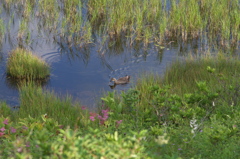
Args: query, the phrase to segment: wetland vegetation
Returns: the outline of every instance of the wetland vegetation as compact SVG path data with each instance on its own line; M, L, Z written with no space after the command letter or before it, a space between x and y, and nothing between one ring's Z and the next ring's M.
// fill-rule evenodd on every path
M1 38L4 34L4 30L9 30L14 23L17 16L20 19L18 33L18 41L20 45L29 45L34 39L31 38L34 33L29 30L32 20L36 20L37 24L32 27L37 27L41 37L41 28L55 39L55 41L71 47L75 46L77 48L87 46L91 43L99 44L100 52L103 46L120 45L116 43L120 39L124 39L125 46L132 46L142 42L145 47L152 42L158 47L172 41L183 42L189 40L193 41L195 40L203 42L206 40L209 46L213 44L220 47L236 49L239 45L239 31L240 21L239 14L239 0L214 0L210 1L200 0L195 0L191 1L185 0L178 1L174 0L165 0L161 1L155 0L150 1L132 0L129 1L125 0L121 1L117 0L100 0L84 1L74 0L70 1L52 0L43 0L39 1L29 0L3 0L1 10L10 15L11 19L1 18L0 23ZM8 23L3 23L4 20L8 21Z
M48 64L38 57L32 54L30 51L19 48L17 48L11 52L8 59L7 64L7 75L13 78L22 79L44 79L50 75L50 69L48 65Z
M5 158L170 158L239 158L240 154L239 144L240 122L240 85L239 81L240 73L240 63L238 55L232 53L239 49L240 25L239 0L214 0L210 1L200 0L168 0L159 1L155 0L148 1L132 0L93 0L89 1L71 0L2 0L0 8L0 14L10 15L11 19L5 19L1 16L0 23L0 42L7 39L11 41L11 35L10 31L16 17L20 19L17 31L17 51L22 53L20 57L15 58L15 62L10 64L12 53L10 56L8 66L12 67L19 63L24 54L36 37L41 36L44 32L63 48L71 50L90 47L95 43L102 58L108 50L121 45L145 50L150 44L159 50L173 41L179 44L190 41L199 45L210 52L208 56L204 56L200 48L200 55L193 54L185 59L180 59L169 65L163 75L147 74L140 76L134 87L124 92L108 92L102 96L97 112L92 110L78 102L73 102L71 96L64 97L51 90L35 84L33 78L42 78L49 74L49 69L45 63L40 67L47 71L36 76L28 74L30 80L18 86L20 97L20 104L19 109L12 109L4 102L0 101L0 157ZM24 66L23 71L32 72L37 63L30 59L31 65ZM36 27L39 32L32 32L31 27ZM219 50L217 54L212 55L212 50ZM17 74L16 77L23 78L22 74ZM16 67L15 72L19 72L20 67ZM90 58L86 51L86 58Z
M239 139L240 125L239 120L240 101L239 97L240 89L239 79L240 73L240 63L237 58L221 57L208 57L196 59L190 58L185 61L173 63L167 70L164 76L146 75L139 80L134 88L120 94L110 93L102 98L102 102L97 112L93 112L85 106L81 106L78 103L72 104L70 97L59 98L52 92L30 84L20 88L21 104L19 110L12 111L5 103L1 103L1 123L1 149L0 154L4 157L34 158L45 157L57 158L61 156L64 158L76 158L80 157L87 158L162 158L239 158Z

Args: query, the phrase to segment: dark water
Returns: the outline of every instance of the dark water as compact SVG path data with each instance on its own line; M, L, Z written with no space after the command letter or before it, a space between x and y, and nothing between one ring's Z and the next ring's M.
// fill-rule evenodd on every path
M0 100L5 101L11 106L19 105L19 95L15 85L8 80L5 74L7 57L10 51L21 45L30 50L35 54L45 60L51 67L51 74L49 79L44 86L46 89L53 90L57 95L64 96L68 94L72 96L74 100L80 101L82 105L85 105L90 108L95 108L96 104L106 91L113 91L108 84L111 77L118 78L127 75L131 75L131 80L129 84L116 86L113 90L122 91L127 90L133 86L136 81L142 72L151 72L162 75L168 65L177 58L182 58L185 54L189 52L197 54L201 54L210 49L206 40L196 40L185 43L172 39L165 43L160 48L153 45L145 47L141 44L136 44L131 47L127 47L129 42L123 40L123 41L114 40L108 43L108 46L103 46L99 43L103 40L94 35L94 43L82 48L69 44L65 38L56 37L52 32L38 26L40 19L31 19L28 25L28 29L31 36L30 42L22 44L18 34L20 22L23 18L16 13L13 17L9 13L15 11L13 6L9 12L4 10L0 14L0 18L3 19L5 24L10 24L2 40L0 47Z

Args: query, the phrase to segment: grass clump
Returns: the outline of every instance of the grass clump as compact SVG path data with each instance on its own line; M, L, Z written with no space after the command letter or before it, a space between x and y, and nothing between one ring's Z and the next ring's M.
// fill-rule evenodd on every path
M11 77L19 79L43 79L49 76L50 74L50 70L48 64L36 56L34 55L29 51L19 48L17 48L11 52L7 62L7 75L9 75Z

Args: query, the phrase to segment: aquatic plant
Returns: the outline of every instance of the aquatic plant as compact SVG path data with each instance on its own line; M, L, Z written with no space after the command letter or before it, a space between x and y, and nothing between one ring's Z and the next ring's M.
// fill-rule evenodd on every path
M216 40L219 35L223 40L232 39L240 39L236 36L237 27L239 24L238 17L235 16L239 14L238 4L239 5L237 0L232 0L231 2L223 0L217 1L216 0L210 1L204 1L194 0L190 2L186 0L178 1L174 0L166 1L142 1L133 0L129 1L90 1L88 4L88 8L92 24L100 26L99 28L103 28L109 36L119 36L123 33L130 37L135 36L135 40L141 40L145 43L149 43L153 42L150 38L158 42L166 36L180 38L184 40L191 38L202 37L207 30L208 34L208 37ZM229 35L235 35L234 37Z
M29 51L24 49L18 48L14 49L9 55L9 57L7 63L7 69L6 71L8 76L13 77L11 78L26 79L43 79L49 76L50 72L50 70L48 64L35 55L34 55Z
M98 45L109 46L105 43L114 43L116 39L128 39L130 42L129 47L136 43L142 42L145 48L150 42L158 45L163 44L171 39L176 39L173 41L186 41L190 39L209 38L208 43L216 44L228 48L232 45L238 45L239 37L239 29L240 21L238 16L240 13L238 0L215 0L209 1L191 0L193 1L183 0L179 1L175 0L166 0L162 1L156 0L149 1L131 0L124 0L120 1L116 0L67 1L48 0L34 1L26 1L26 4L19 1L4 1L3 2L3 11L10 14L10 17L14 16L20 19L20 24L19 35L23 36L21 33L27 33L27 26L33 19L36 23L40 35L42 29L47 34L51 34L56 39L60 39L59 42L63 43L67 42L68 46L78 46L82 47L94 42L95 35L101 39ZM18 8L17 11L13 10L14 7ZM23 28L26 31L22 32Z

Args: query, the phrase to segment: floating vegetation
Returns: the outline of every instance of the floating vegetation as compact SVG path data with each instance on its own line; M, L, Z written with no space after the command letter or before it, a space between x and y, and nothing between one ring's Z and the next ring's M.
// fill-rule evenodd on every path
M34 55L29 51L19 48L17 48L10 53L7 63L7 75L14 78L21 79L43 79L49 76L50 72L49 65L38 57Z
M16 14L21 22L20 33L30 34L27 32L23 32L21 28L29 28L24 25L29 25L29 21L36 21L39 30L43 29L45 33L53 33L54 39L67 39L67 43L80 47L85 46L94 41L93 37L96 35L108 43L119 37L128 39L130 47L135 42L142 42L145 46L150 43L155 43L156 45L163 44L170 41L184 41L201 38L202 39L208 38L209 46L211 43L230 48L234 44L238 49L240 33L239 29L240 23L239 0L214 0L210 1L194 0L190 1L186 0L176 1L178 0L166 0L162 1L156 0L147 1L135 0L100 0L83 1L75 0L71 1L53 0L43 0L39 1L25 0L20 2L12 0L3 0L3 10L11 16ZM30 38L21 34L19 34L23 37ZM101 41L99 45L104 45Z

